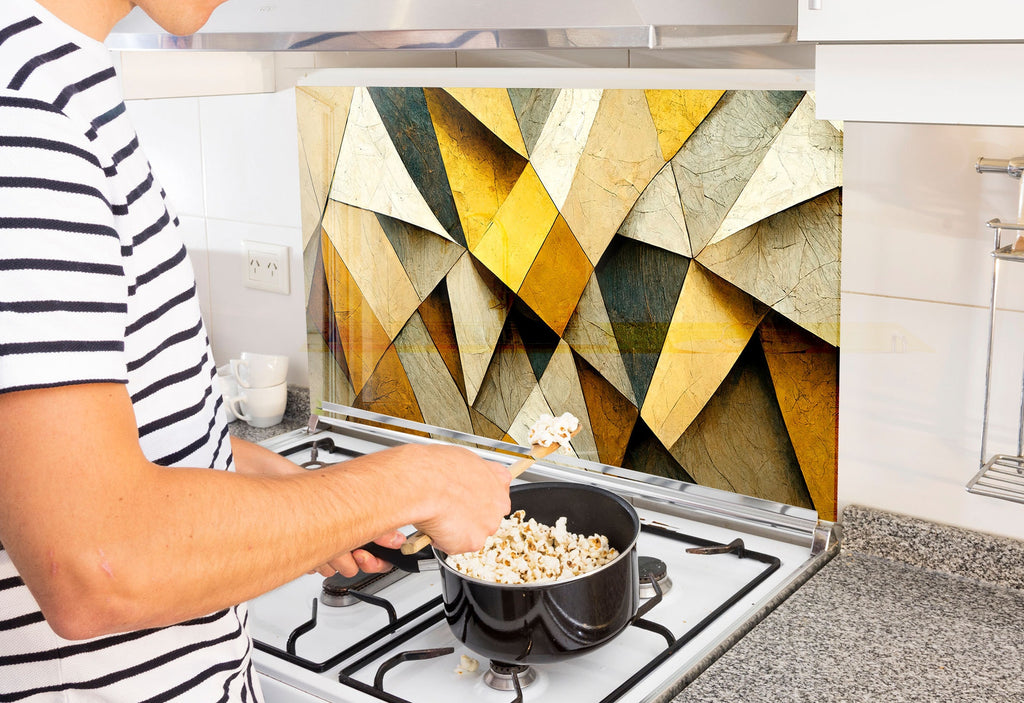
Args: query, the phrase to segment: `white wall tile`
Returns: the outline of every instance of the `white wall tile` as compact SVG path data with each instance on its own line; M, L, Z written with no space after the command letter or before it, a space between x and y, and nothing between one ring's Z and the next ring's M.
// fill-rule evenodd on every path
M179 215L203 216L205 212L203 186L202 153L199 124L199 104L197 98L170 98L150 100L126 100L127 112L136 128L142 148L149 159L157 178L167 192L168 196Z
M852 294L842 295L842 343L840 371L839 506L858 504L1022 539L1024 528L1018 504L967 493L965 486L981 464L981 436L988 311L982 308ZM997 356L997 392L993 394L990 450L1015 447L1024 335L1024 314L1009 313L1000 326L1005 347Z
M207 217L285 227L300 227L297 127L294 90L274 93L200 98L200 113Z
M301 254L301 231L299 227L281 227L213 219L206 220L209 249L210 292L212 303L211 345L219 366L244 351L289 355L289 384L308 385L308 364L306 356L306 333L304 291ZM243 284L243 240L285 245L289 247L290 295L285 295L246 288Z
M275 89L274 56L269 52L179 51L159 51L120 51L120 72L125 98L132 99L235 94L271 92Z
M991 288L993 233L984 223L996 217L1011 221L1016 220L1020 181L1000 174L978 174L973 166L980 156L1008 158L1024 152L1024 128L854 123L845 123L842 266L842 287L846 291L987 306ZM1006 305L1024 310L1024 274L1016 280L1007 276Z

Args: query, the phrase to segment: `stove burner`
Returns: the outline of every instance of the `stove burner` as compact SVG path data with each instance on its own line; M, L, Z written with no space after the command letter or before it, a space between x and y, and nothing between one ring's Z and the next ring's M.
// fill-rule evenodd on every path
M666 564L661 560L654 557L640 556L638 560L640 583L640 598L649 599L656 595L655 590L650 581L652 577L657 583L663 595L667 593L673 585L667 573Z
M346 577L338 573L324 579L319 600L323 605L333 607L345 607L366 600L358 595L370 595L375 593L406 576L406 572L396 569L382 574L366 574L361 572L353 577Z
M489 670L484 674L483 680L490 688L500 691L516 691L515 681L517 677L520 688L524 688L537 681L537 673L535 669L527 665L515 665L491 660Z

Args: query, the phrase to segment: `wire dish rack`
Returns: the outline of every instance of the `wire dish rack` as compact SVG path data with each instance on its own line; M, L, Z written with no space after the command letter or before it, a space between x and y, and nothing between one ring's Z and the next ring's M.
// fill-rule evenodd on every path
M1008 500L1019 503L1024 503L1024 457L1000 454L996 454L988 461L983 464L981 469L971 480L967 485L967 490L971 493Z
M1002 262L1024 262L1024 180L1020 177L1024 171L1024 156L1007 160L980 158L975 169L980 173L999 172L1021 180L1017 223L1010 223L995 219L988 221L987 226L994 230L992 281L989 314L989 326L980 463L980 469L967 484L966 488L970 493L998 498L1024 504L1024 380L1022 380L1020 413L1018 423L1017 455L997 454L988 457L988 437L992 383L993 349L999 272ZM1014 242L1003 245L1002 238L1004 231L1013 232Z

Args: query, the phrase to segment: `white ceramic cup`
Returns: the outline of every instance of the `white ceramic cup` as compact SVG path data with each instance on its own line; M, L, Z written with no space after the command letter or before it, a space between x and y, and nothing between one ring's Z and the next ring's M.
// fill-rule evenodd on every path
M266 388L285 383L288 369L288 357L283 355L273 355L248 352L242 352L239 359L230 360L231 371L241 388Z
M260 428L268 427L278 424L282 419L286 408L287 398L287 384L283 383L265 388L257 388L241 389L238 395L228 398L226 402L231 412L238 418L243 420L253 427Z
M226 364L217 368L217 381L224 401L222 405L222 409L228 422L231 422L237 419L226 400L239 394L239 387L231 369L230 364Z

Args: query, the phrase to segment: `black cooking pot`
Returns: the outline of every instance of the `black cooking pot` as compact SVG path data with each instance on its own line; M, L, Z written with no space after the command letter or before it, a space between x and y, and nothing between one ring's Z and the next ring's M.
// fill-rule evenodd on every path
M568 483L528 483L511 487L511 511L524 510L527 517L552 527L560 517L567 517L567 531L581 535L603 534L620 554L612 561L588 573L565 580L527 584L502 584L470 577L447 565L445 552L431 547L433 558L439 561L445 614L452 632L473 651L492 660L518 664L544 663L587 652L611 640L638 616L639 580L636 545L641 526L634 508L619 496L599 488ZM372 549L380 558L389 559L388 550ZM402 567L402 560L396 557L392 562Z

